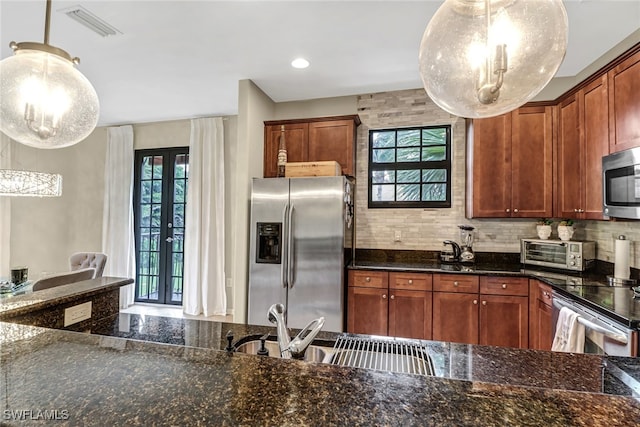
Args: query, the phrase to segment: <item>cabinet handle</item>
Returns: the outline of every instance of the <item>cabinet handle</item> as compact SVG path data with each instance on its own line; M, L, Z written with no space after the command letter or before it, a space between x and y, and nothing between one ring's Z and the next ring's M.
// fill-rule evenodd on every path
M514 209L514 213L518 213L520 211L517 209L518 208Z
M506 213L510 213L510 209L508 207L505 211Z
M579 209L575 208L574 211L574 212L578 213L576 212L579 212Z
M543 295L547 298L551 298L550 292L549 294L547 291L543 291Z
M413 284L413 280L411 279L409 279L408 282L409 285Z
M396 297L394 295L390 295L390 299L394 300L393 299Z
M583 209L579 209L580 214L581 213L584 213L586 211Z
M370 277L366 277L365 280L366 282L370 282L371 280L371 278Z
M476 305L478 304L478 301L477 300L473 300L473 304Z
M504 284L501 285L502 289L506 289L507 288L507 284L502 283Z
M487 305L487 301L482 301L482 305L485 306Z
M458 287L459 283L458 281L454 281L453 283L454 287Z
M385 295L384 293L382 296L383 299L386 299L387 297L386 293Z

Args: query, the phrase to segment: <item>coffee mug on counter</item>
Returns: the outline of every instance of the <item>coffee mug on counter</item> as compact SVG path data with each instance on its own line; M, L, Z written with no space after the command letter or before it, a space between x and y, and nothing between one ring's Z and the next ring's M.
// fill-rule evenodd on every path
M11 269L11 282L15 285L20 284L28 280L28 268L26 267L15 267Z

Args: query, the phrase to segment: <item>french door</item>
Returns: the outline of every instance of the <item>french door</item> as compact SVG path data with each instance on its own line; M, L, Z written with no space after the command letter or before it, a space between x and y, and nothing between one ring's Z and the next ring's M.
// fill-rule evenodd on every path
M184 240L186 197L188 181L189 161L188 147L165 149L137 150L135 156L134 218L135 223L136 261L137 266L135 300L141 302L181 305L183 292Z

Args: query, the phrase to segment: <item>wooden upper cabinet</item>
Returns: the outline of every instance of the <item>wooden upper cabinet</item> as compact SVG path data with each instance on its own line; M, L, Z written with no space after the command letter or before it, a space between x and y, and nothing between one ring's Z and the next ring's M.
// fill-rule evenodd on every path
M640 146L640 128L639 124L640 110L640 50L622 62L608 72L608 79L609 91L608 95L609 105L609 141L611 153Z
M577 218L577 209L581 205L582 195L581 177L583 173L581 160L583 147L580 134L580 111L578 94L574 95L561 102L558 109L558 115L559 129L558 133L557 166L558 175L557 186L557 211L556 216L566 218Z
M468 216L480 218L487 217L510 217L508 210L511 204L511 114L505 114L496 117L473 120L472 127L469 132L471 136L469 149L473 154L472 173L468 175L468 185L472 195L468 200Z
M523 107L512 112L512 198L511 209L512 217L528 218L537 217L550 217L553 213L553 147L552 106L543 106L541 107Z
M467 200L467 216L474 218L502 218L506 217L529 218L552 216L553 208L552 190L553 186L553 112L550 106L531 106L522 108L500 116L484 119L473 120L469 149L472 153L471 170L468 174L470 195Z
M579 92L583 109L581 134L583 142L583 156L584 172L582 176L583 201L579 219L603 219L602 159L602 157L610 153L609 128L609 106L607 102L608 94L608 78L605 74L601 78L589 84ZM636 103L640 107L640 90L636 96ZM640 110L636 110L639 115Z
M356 128L354 120L334 120L323 122L309 122L308 157L311 161L327 161L331 160L336 161L340 164L344 175L355 176L355 152Z
M557 199L555 217L585 219L603 219L602 212L602 157L609 153L607 86L607 76L603 75L563 101L559 105L559 124L557 156Z
M281 126L285 125L285 140L288 162L337 161L341 166L343 175L355 176L355 163L356 129L360 122L358 115L305 119L300 119L264 122L265 126L264 147L264 177L277 177L277 157L281 133Z

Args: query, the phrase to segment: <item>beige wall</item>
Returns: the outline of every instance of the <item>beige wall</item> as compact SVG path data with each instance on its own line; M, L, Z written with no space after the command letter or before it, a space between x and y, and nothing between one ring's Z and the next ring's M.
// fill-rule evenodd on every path
M101 250L102 216L104 180L104 162L106 150L106 128L97 128L87 139L73 146L54 150L43 150L31 148L24 145L12 142L12 168L33 170L63 174L63 195L58 198L13 198L11 205L11 223L10 266L23 265L29 267L29 278L36 279L47 273L63 271L68 270L68 258L71 253L78 251L97 251ZM1 276L9 272L0 272Z

